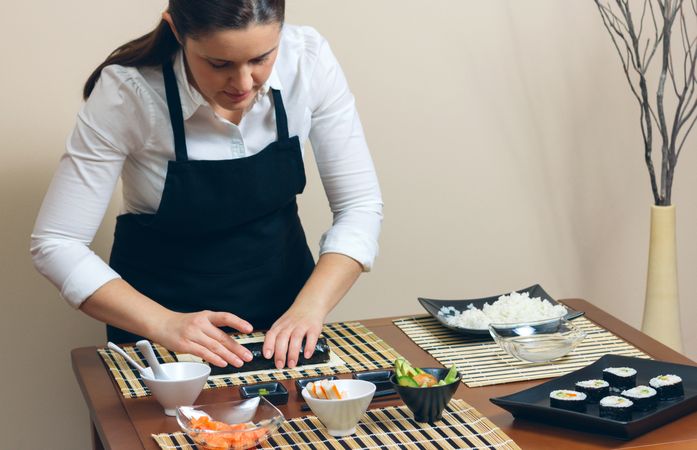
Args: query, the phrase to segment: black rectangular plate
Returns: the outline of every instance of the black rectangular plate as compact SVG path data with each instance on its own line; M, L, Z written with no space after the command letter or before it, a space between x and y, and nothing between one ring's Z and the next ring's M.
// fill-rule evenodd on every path
M506 293L488 297L471 299L453 300L439 300L419 297L418 300L427 312L444 326L461 334L477 336L486 339L492 339L489 333L488 329L475 329L456 327L449 324L438 313L442 307L453 307L461 311L467 310L468 305L472 304L475 308L482 309L485 303L493 304L500 296L510 294L510 292ZM560 303L556 301L538 284L534 285L517 291L515 291L522 294L527 292L531 298L538 297L548 300L553 306ZM571 313L572 309L566 306L567 310Z
M371 382L376 385L376 391L382 391L390 389L393 390L393 387L390 381L390 379L394 373L392 370L376 370L365 372L353 373L352 377L355 379L363 380Z
M259 384L240 386L240 394L241 398L246 399L258 396L261 389L265 389L269 392L263 395L268 401L275 405L282 405L287 403L289 395L288 391L283 384L276 382L268 382Z
M490 398L491 402L511 412L515 417L538 421L548 424L571 428L583 431L608 435L621 439L631 439L674 420L697 409L697 367L645 359L615 355L605 355L592 364L563 376L517 393L502 397ZM637 385L648 385L651 378L663 374L674 374L682 377L685 393L683 398L671 401L660 401L657 409L646 412L634 412L632 421L622 422L598 416L598 405L588 405L587 413L582 413L553 408L549 404L549 395L551 391L559 389L573 389L576 382L591 379L602 379L602 370L608 367L631 367L637 370Z

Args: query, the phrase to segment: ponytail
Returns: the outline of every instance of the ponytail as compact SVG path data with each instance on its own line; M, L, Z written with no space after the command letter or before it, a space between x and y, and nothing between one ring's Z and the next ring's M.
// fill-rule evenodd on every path
M171 59L178 50L180 46L176 38L169 25L166 21L162 20L157 27L152 31L119 47L115 50L94 70L85 83L83 90L83 97L85 100L89 97L99 78L103 68L109 65L116 64L133 67L148 66L158 66Z

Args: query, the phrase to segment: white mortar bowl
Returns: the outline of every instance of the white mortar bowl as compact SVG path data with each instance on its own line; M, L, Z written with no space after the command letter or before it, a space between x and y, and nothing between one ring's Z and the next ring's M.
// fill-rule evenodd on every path
M325 426L330 434L336 437L347 436L355 433L356 426L371 402L376 389L375 384L364 380L342 379L333 381L340 392L347 391L347 399L315 399L308 393L307 388L303 388L302 395L312 411Z
M211 368L207 364L192 362L176 362L172 363L160 364L169 380L160 380L153 377L152 369L148 367L141 375L143 382L149 389L153 395L163 407L166 415L171 416L176 416L176 408L180 406L191 406L195 401L204 387L210 373Z

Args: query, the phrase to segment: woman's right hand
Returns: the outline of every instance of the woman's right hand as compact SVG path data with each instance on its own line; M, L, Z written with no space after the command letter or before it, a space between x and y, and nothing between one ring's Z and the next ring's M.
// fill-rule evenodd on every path
M239 344L219 328L226 326L244 333L250 333L253 328L248 322L230 313L224 312L202 311L194 313L179 313L166 308L139 292L120 277L106 283L80 305L80 309L93 318L138 335L146 337L172 351L194 354L217 366L224 367L229 364L239 367L243 365L243 361L249 362L252 358L251 352Z
M252 353L219 328L226 326L244 333L250 333L253 328L251 324L235 315L227 312L215 312L206 310L193 313L182 313L169 311L164 320L158 321L158 328L151 333L151 339L172 351L187 353L199 356L210 363L223 368L228 364L238 367L252 360Z

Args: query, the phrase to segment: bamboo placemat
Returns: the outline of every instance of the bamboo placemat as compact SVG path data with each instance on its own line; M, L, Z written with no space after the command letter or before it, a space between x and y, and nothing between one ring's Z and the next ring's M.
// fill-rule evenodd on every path
M431 425L415 422L410 411L404 406L368 410L359 423L355 434L347 437L335 438L326 433L326 429L315 416L305 416L285 422L260 448L290 449L298 450L313 449L343 450L350 449L386 449L390 448L411 449L491 449L521 450L518 446L500 429L475 409L462 400L452 400L446 408L442 420ZM162 450L196 450L197 446L188 436L181 432L176 433L152 435Z
M433 317L401 318L394 322L408 337L447 368L455 364L462 376L462 381L469 387L485 386L527 380L534 380L560 376L589 365L605 354L613 354L651 359L648 355L627 342L584 317L574 320L574 324L588 334L575 350L562 358L548 363L531 363L518 360L504 351L492 340L479 337L469 337L455 332L443 326Z
M333 353L343 361L345 365L304 369L300 370L292 369L276 370L261 374L247 375L243 374L233 374L209 378L204 388L226 387L254 383L356 372L391 368L394 361L399 355L379 337L358 322L341 322L324 325L323 335L327 340ZM109 369L124 397L129 398L143 397L151 394L142 381L138 372L130 366L121 356L107 348L97 349ZM157 344L153 344L156 355L160 363L192 360L192 355L174 353ZM123 348L133 359L147 366L145 359L135 346L128 346ZM234 336L238 339L263 336L263 333L256 333Z

